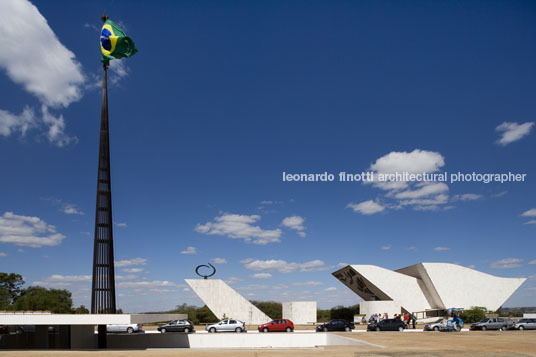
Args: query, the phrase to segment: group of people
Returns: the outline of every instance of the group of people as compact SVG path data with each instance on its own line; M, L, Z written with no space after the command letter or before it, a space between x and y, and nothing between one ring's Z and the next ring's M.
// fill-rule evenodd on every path
M412 325L413 330L414 329L416 328L416 316L413 314L406 313L404 314L395 314L393 318L396 319L402 320L405 324L409 326ZM381 320L388 319L389 317L387 313L379 314L381 313L376 313L372 315L371 316L368 321L370 323L376 322L380 322ZM365 317L362 318L365 319Z

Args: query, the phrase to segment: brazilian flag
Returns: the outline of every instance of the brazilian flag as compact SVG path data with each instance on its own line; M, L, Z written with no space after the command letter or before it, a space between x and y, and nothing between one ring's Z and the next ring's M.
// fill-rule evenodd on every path
M100 60L104 63L109 63L109 60L113 59L117 59L125 57L130 57L135 54L137 50L134 43L130 38L126 36L122 29L109 19L107 19L104 24L101 31L100 42L102 54L102 59Z

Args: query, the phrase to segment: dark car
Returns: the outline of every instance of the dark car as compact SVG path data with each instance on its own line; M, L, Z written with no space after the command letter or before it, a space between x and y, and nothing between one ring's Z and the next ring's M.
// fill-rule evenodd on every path
M334 319L336 320L332 320L327 323L317 326L316 330L317 332L338 331L350 331L355 328L355 324L346 320L340 319Z
M402 320L398 319L385 319L378 322L374 322L370 323L367 327L367 330L372 331L402 331L407 328L407 326Z
M194 325L191 320L175 320L169 322L165 324L159 325L157 329L159 331L162 333L171 332L181 332L188 333L195 332Z
M36 331L36 326L34 325L19 325L15 327L15 331L17 334L28 333L35 333ZM57 333L58 331L58 326L52 325L54 326L48 326L48 333Z
M277 319L272 321L258 326L258 331L261 332L271 332L278 331L285 332L283 331L289 332L293 332L294 328L293 322L287 319Z
M502 331L507 329L509 324L508 321L502 318L485 318L478 322L471 325L470 330L483 330L481 331L490 330L497 330Z

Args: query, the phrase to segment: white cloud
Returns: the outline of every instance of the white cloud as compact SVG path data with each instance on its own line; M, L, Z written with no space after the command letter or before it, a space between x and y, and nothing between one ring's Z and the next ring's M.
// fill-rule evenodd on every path
M381 246L381 250L389 250L393 247L390 245L383 245L385 246Z
M356 211L365 214L372 214L382 211L386 208L399 209L405 206L410 206L416 210L438 210L438 206L448 202L448 185L443 182L431 181L423 181L426 179L431 180L430 174L437 174L445 164L444 158L440 153L424 150L416 149L411 152L398 152L394 151L379 158L370 166L369 170L375 173L372 185L385 191L384 200L395 200L395 203L385 203L381 205L373 201L367 201L358 205L352 203L347 205ZM411 181L410 175L419 175L420 181ZM372 182L365 181L365 185ZM395 175L391 179L390 175ZM426 178L423 174L427 174Z
M329 287L325 289L323 290L325 291L335 291L338 289L335 287Z
M536 224L536 220L530 220L524 223L525 224Z
M61 106L66 107L72 102L79 100L81 96L80 87L84 80L80 65L75 59L75 55L61 44L53 31L35 6L26 0L3 0L0 4L0 48L4 49L0 54L0 66L5 69L9 78L14 82L23 86L26 90L39 98L45 105L55 107Z
M437 251L449 251L450 249L449 247L439 246L437 247L435 247L434 250Z
M534 265L536 264L536 259L531 261L527 264Z
M383 174L393 174L407 172L410 174L433 173L438 171L444 164L444 158L440 153L417 149L410 152L392 152L378 159L370 168L376 175ZM395 190L407 188L409 183L405 181L391 182L385 182L375 181L373 185L385 190Z
M324 284L322 282L314 281L307 281L305 282L296 282L289 284L292 286L320 286Z
M66 204L62 209L63 213L73 215L84 215L84 213L78 209L75 205L70 204Z
M65 214L84 215L84 211L83 213L76 205L71 203L65 202L63 200L51 197L42 197L41 200L48 201L54 206L59 206L59 210Z
M56 232L55 226L49 225L38 217L25 216L17 215L11 212L5 212L3 216L0 217L0 242L5 243L10 243L22 246L26 246L36 248L44 246L54 246L60 244L65 237L64 235Z
M130 273L139 273L143 271L145 269L141 268L126 268L122 269L123 272Z
M456 201L469 201L481 199L482 195L470 193L466 193L468 194L462 194L454 195L451 200L451 201L455 202Z
M528 210L522 213L521 216L526 217L536 217L536 208L534 208L529 210Z
M226 283L230 285L235 283L238 282L243 281L243 279L236 277L230 276L232 277L227 278L225 281Z
M288 273L293 272L298 270L302 272L320 271L325 270L330 268L326 267L324 262L320 260L315 260L303 263L287 262L283 260L252 260L243 264L246 269L257 271L277 271L281 273Z
M156 280L154 281L149 281L127 282L120 282L118 285L119 288L141 288L146 289L151 288L172 287L176 287L178 286L174 283L167 281L162 281Z
M0 257L5 257L8 255L6 253L2 252L0 252Z
M283 219L282 224L283 226L296 230L299 236L303 238L305 238L307 233L303 232L306 228L303 224L305 220L303 217L297 216L291 216Z
M251 242L255 244L264 245L269 243L280 242L280 237L282 233L280 229L270 230L264 230L257 226L252 225L262 218L258 215L253 215L223 214L220 216L215 218L213 222L208 222L203 225L199 224L194 228L197 232L210 235L220 235L235 239L242 239L246 242Z
M115 226L123 228L128 226L126 222L114 222Z
M372 200L367 200L369 201L365 201L358 204L354 203L349 203L346 208L351 208L356 212L366 215L369 215L377 213L382 211L386 208L385 207Z
M501 269L510 268L514 268L521 267L522 265L523 259L515 258L506 258L491 263L490 266L493 268Z
M25 90L38 98L42 104L42 121L48 128L47 136L50 141L59 146L63 146L77 140L67 136L63 133L65 126L64 120L62 116L55 117L48 112L49 107L57 108L66 107L81 98L82 94L81 88L85 80L81 67L72 52L62 45L45 19L34 5L26 0L2 0L0 4L0 48L4 49L0 54L0 67L4 69L8 77L15 83L22 86ZM34 115L30 115L30 109L25 108L21 116L15 116L4 111L0 112L0 134L7 135L13 131L18 130L24 133L27 129L36 125L37 121Z
M213 263L218 264L227 264L227 260L224 258L214 258L213 261Z
M27 130L33 127L37 126L37 119L34 112L30 107L26 106L23 111L20 115L16 115L4 110L0 110L0 135L5 136L10 136L13 132L18 131L24 136Z
M115 261L115 267L120 267L138 265L145 265L147 261L147 259L143 258L132 258L134 259L126 260Z
M92 281L92 276L90 275L64 275L54 274L44 280L51 282L88 282Z
M426 183L416 184L419 188L415 190L408 190L396 193L394 197L398 199L415 199L445 192L449 190L448 186L444 183L440 182L435 182L433 183Z
M196 248L192 246L188 246L186 249L180 252L182 254L197 254L197 252Z
M127 276L121 275L115 275L115 279L119 281L122 280L133 280L138 278L138 276L136 275L131 274L129 275L125 275Z
M496 142L504 146L508 144L519 140L530 133L535 122L528 122L520 124L513 122L504 122L495 128L497 132L502 132L502 137Z
M258 273L250 275L250 277L258 279L267 279L272 278L272 274L268 273Z

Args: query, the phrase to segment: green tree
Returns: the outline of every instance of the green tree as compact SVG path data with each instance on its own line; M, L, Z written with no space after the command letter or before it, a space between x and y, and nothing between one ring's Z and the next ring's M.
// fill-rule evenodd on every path
M76 314L89 314L89 310L83 305L80 305L80 306L74 309L73 312Z
M72 313L72 299L71 294L68 290L48 289L38 286L32 286L22 291L21 295L15 300L14 307L15 310L44 311L50 311L54 313Z
M22 290L22 286L24 285L24 281L21 275L13 273L8 273L0 272L0 287L8 291L9 297L9 303L12 304L17 297L21 294ZM6 292L2 292L1 295L4 296Z
M354 305L352 306L347 307L341 306L337 306L331 309L330 312L330 318L333 319L344 319L351 322L354 320L354 315L360 314L359 313L359 305Z
M477 322L485 318L486 313L487 311L485 308L481 307L472 307L472 308L462 311L459 316L463 321L465 323L470 323Z
M257 301L251 301L251 303L261 310L264 313L273 319L278 319L282 318L282 304L278 302L268 301L269 302Z
M10 308L11 296L9 292L6 288L2 287L0 287L0 310L7 310Z

